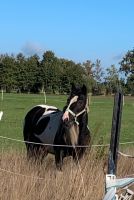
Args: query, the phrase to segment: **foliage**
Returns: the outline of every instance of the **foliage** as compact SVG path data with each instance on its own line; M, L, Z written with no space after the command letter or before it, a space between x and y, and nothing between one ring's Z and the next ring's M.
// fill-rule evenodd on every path
M120 63L120 70L124 72L126 73L124 74L128 75L130 72L130 74L134 74L134 49L132 50L127 52L127 54L125 55Z
M0 75L1 73L0 82L0 88L2 88L8 92L12 90L16 90L18 92L35 92L33 93L41 92L45 91L51 93L68 93L70 89L70 85L73 83L82 83L80 84L86 83L84 76L85 72L84 69L81 64L77 63L74 62L70 60L62 59L57 58L53 52L51 51L47 51L45 52L44 52L42 60L41 61L37 55L34 55L27 58L21 53L17 54L16 57L10 56L6 54L7 55L1 55L0 58Z
M0 56L0 89L3 89L7 92L15 91L18 92L27 92L38 93L46 91L47 93L60 94L67 94L70 90L70 86L72 83L79 84L86 84L88 91L94 95L109 94L116 92L117 87L121 86L124 92L134 94L133 88L134 80L134 50L128 52L121 62L120 71L118 72L115 66L113 65L106 69L107 73L104 78L104 71L101 65L101 61L98 59L93 63L90 59L82 63L75 63L74 61L62 58L59 58L55 56L54 52L50 51L44 52L42 59L35 55L29 57L25 57L22 53L18 53L15 57L14 55L2 54ZM127 83L124 79L119 80L119 76L119 72L125 72L127 76Z
M106 87L106 93L109 94L110 93L111 94L116 92L118 87L119 87L119 78L118 71L114 65L110 65L112 66L109 68L107 68L107 76L105 78L106 84L107 82Z
M94 82L95 84L93 85L92 92L93 94L98 95L96 94L100 95L104 93L104 86L103 88L104 84L102 84L103 82L103 77L104 73L102 68L101 66L101 62L98 58L93 66L93 75L95 82Z
M134 95L134 49L132 50L127 52L126 55L125 55L120 63L120 71L124 73L125 73L126 78L127 76L126 87L126 93L132 93L130 94Z
M1 56L0 71L1 76L0 81L1 87L5 88L7 92L11 92L12 88L13 90L16 83L16 81L14 77L15 77L16 73L15 60L13 56L3 55Z
M132 94L133 96L134 94L134 74L132 74L128 77L127 82L127 92Z

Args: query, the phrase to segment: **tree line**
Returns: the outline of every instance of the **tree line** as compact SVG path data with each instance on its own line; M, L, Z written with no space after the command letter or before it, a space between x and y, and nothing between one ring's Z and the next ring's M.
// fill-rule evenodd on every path
M134 94L134 49L127 52L120 62L120 68L119 70L113 65L104 70L101 65L101 61L98 59L93 63L90 59L82 63L75 63L74 61L62 58L59 58L55 56L54 52L50 51L45 51L41 59L37 54L26 58L22 53L18 53L15 57L14 55L2 54L0 56L0 89L2 89L6 92L10 92L14 91L19 93L26 92L39 93L44 91L48 93L60 94L64 94L70 92L70 87L72 83L77 84L86 84L88 91L95 95L106 94L111 94L116 92L117 88L121 87L125 94ZM120 78L124 72L125 76L124 78Z

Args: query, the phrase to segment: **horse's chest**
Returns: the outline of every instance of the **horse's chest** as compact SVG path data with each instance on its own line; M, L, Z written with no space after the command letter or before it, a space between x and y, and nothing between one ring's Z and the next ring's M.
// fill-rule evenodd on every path
M53 146L55 137L58 130L60 126L61 120L61 118L63 114L62 112L56 112L52 113L48 115L43 115L38 121L36 127L35 136L42 142L40 143L46 144L48 152L53 153L54 153L54 149Z

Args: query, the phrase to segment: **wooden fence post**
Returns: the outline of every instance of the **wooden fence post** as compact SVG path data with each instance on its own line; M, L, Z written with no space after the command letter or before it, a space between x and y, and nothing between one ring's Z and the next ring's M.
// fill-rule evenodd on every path
M122 110L123 100L123 96L122 91L121 93L120 91L116 93L114 99L113 115L112 122L111 134L110 147L109 151L108 166L108 174L112 174L115 175L116 173L117 164L118 152L119 143L120 131L121 124Z
M106 175L106 183L105 188L106 194L103 200L114 200L118 199L119 196L116 194L117 188L122 188L134 182L134 178L130 178L118 179L116 177L116 173L118 156L119 140L120 134L121 120L122 114L123 100L123 96L122 92L117 92L115 95L114 99L113 116L112 121L111 136L109 152L108 163L108 172ZM128 197L130 197L129 200L134 195L133 191L129 190L126 190L125 196L123 195L121 199L128 199Z

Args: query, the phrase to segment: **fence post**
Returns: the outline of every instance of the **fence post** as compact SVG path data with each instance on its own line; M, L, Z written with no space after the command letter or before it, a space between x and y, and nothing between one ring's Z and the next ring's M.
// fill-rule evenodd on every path
M120 132L121 122L122 112L123 100L123 96L122 91L121 93L120 91L116 93L114 99L113 115L112 122L111 134L110 147L109 151L108 166L108 174L111 174L115 175L116 173L117 164L118 152L119 142Z
M114 181L116 180L116 176L117 162L118 154L119 140L120 134L121 120L122 112L123 98L123 94L119 91L115 94L114 99L113 115L112 119L111 136L109 152L108 163L108 171L106 175L106 182L105 189L106 194L103 200L115 200L116 198L116 187L110 187L109 185L114 179Z

